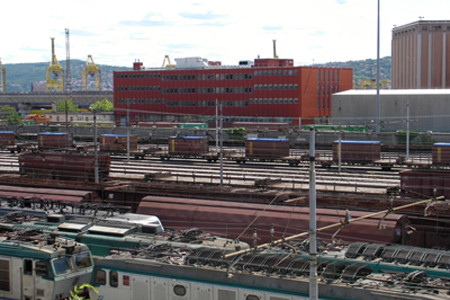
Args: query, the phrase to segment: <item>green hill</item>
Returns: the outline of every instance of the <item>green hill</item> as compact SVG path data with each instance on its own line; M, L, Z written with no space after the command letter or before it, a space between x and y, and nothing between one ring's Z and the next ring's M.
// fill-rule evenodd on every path
M4 64L6 72L6 92L31 92L33 83L38 84L40 83L41 87L45 87L46 79L46 73L49 66L49 62L43 62L39 63ZM116 71L131 70L132 68L104 65L98 65L101 73L102 90L113 90L113 72ZM82 75L82 71L86 64L85 61L73 59L75 60L71 60L71 66L72 86L73 90L81 90ZM92 89L95 85L95 78L88 78L88 89ZM65 61L61 61L60 64L65 71L66 64Z
M50 62L43 62L39 63L4 64L6 71L6 92L31 92L33 83L37 86L45 87L46 77L46 72ZM377 70L376 67L376 59L368 59L364 60L343 62L332 62L324 64L315 64L316 67L329 67L352 68L354 73L354 81L375 79ZM102 90L113 90L113 72L118 71L131 70L132 68L104 65L98 65L101 71L102 85ZM73 90L81 90L81 75L86 62L81 60L73 59L71 63L72 84ZM391 80L391 57L385 57L380 60L380 76L381 80ZM96 81L92 78L87 81L89 85L88 89L92 89ZM60 64L65 70L65 61L61 61Z

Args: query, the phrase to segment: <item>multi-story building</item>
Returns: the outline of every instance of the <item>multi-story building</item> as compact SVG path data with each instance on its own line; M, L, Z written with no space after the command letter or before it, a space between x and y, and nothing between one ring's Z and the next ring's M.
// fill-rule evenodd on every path
M239 122L280 122L292 124L311 123L316 118L325 118L331 115L331 94L352 88L353 69L337 68L295 67L292 59L269 58L250 61L241 61L239 65L230 67L198 57L176 59L176 65L168 68L144 69L142 62L135 62L132 71L114 72L114 104L116 121L123 125L129 117L130 123L141 122L165 122L169 121L180 122L211 122L215 120L217 103L222 105L224 123Z
M392 88L397 89L416 89L439 88L450 88L450 21L430 21L420 20L406 25L395 27L392 32Z

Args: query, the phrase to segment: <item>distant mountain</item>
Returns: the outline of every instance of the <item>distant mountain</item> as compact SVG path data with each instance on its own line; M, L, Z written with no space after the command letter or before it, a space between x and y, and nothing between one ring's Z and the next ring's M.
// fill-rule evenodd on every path
M49 62L43 62L41 63L32 63L4 64L6 71L6 88L7 92L31 92L33 83L37 86L45 87L46 79L46 72L49 66ZM367 80L376 79L377 68L376 67L376 59L366 59L366 60L339 62L331 62L324 64L316 64L313 66L322 67L328 67L349 68L353 68L353 78L355 82L362 80ZM97 65L101 71L102 90L113 90L113 71L121 71L130 70L133 68L105 65ZM81 60L73 59L71 63L72 86L73 90L81 90L82 71L87 62ZM380 80L391 80L391 57L385 57L380 59ZM88 78L88 89L92 90L95 86L95 78ZM60 62L64 70L66 66L65 60Z
M31 92L33 83L37 86L41 85L42 87L46 87L46 73L49 66L49 62L44 62L40 63L30 63L8 64L4 64L6 72L6 92ZM113 72L118 71L131 70L132 68L104 65L98 65L101 74L102 90L113 90ZM86 66L86 62L81 60L74 59L69 61L71 62L71 68L72 86L73 90L81 90L82 76L82 69ZM95 89L95 78L89 77L87 81L89 90ZM59 61L64 71L66 68L66 61Z

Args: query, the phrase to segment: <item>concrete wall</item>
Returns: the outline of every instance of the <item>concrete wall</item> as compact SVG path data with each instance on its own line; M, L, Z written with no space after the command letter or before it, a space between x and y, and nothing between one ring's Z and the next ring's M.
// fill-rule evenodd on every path
M436 92L436 90L428 90L428 92L419 92L424 90L398 90L392 91L380 90L380 111L381 131L389 131L406 130L407 110L408 100L410 104L410 130L424 132L430 131L437 132L450 132L450 90L438 90L441 92ZM367 91L350 91L333 94L333 106L331 124L361 125L367 125L374 129L377 119L377 101L376 90L371 90ZM413 91L409 92L400 93L401 91Z

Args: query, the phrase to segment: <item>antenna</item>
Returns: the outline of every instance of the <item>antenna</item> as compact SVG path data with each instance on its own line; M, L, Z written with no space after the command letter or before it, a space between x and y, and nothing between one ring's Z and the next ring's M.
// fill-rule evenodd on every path
M72 82L71 77L71 73L70 54L70 48L69 29L67 28L65 28L66 42L66 59L65 88L66 93L68 93L70 98L71 98L72 87L71 82Z

